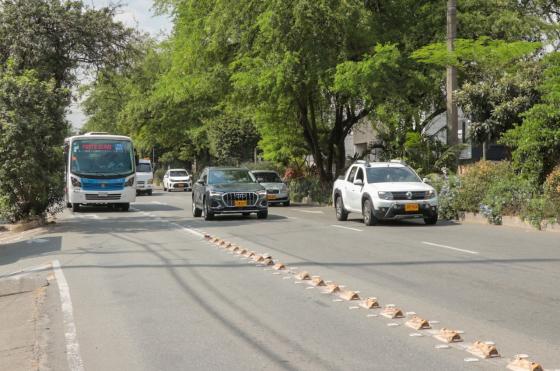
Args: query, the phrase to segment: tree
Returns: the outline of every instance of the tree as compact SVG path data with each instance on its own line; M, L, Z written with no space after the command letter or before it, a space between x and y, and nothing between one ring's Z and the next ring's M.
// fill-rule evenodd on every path
M58 89L54 80L46 82L41 80L38 73L34 71L27 71L22 74L16 72L14 65L10 62L6 68L0 70L0 214L12 222L35 216L43 216L47 209L61 201L63 194L63 160L61 144L68 129L64 110L67 94L65 90Z
M59 203L63 188L63 157L61 152L64 136L70 132L64 117L66 108L70 103L71 89L75 84L78 68L83 72L91 68L122 65L133 51L128 43L136 37L134 31L125 27L122 23L114 21L115 8L104 8L97 10L85 7L81 1L41 0L5 0L0 3L0 167L0 186L1 212L12 222L32 216L44 216L45 211Z
M53 79L58 87L68 87L75 82L77 69L101 68L108 65L120 66L126 62L134 50L129 48L130 43L136 36L133 30L114 20L117 7L109 7L94 9L86 7L82 1L40 0L5 0L0 3L0 65L5 65L11 58L17 71L35 69L40 79L45 80Z
M230 115L227 113L214 119L208 125L208 133L210 153L216 160L220 164L238 166L244 162L253 160L256 146L259 139L258 133L252 122Z
M524 114L522 123L506 133L502 139L503 143L513 148L512 157L514 167L526 178L541 184L556 165L560 164L560 98L558 94L560 90L560 53L556 52L548 56L544 62L545 71L543 80L539 88L542 94L542 101L535 105Z

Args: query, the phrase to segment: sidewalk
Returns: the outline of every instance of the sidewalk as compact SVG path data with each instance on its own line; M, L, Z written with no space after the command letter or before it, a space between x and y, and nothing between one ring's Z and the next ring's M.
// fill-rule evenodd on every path
M46 317L43 309L46 298L48 282L46 272L21 274L10 277L0 278L0 313L2 313L2 326L0 326L0 370L34 370L43 369L45 349L42 331Z

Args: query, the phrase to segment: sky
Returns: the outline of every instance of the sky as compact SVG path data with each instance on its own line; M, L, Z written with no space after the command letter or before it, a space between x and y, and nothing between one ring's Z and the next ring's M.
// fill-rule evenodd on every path
M121 1L122 6L118 12L117 19L127 25L138 29L143 32L147 32L154 37L162 37L170 32L172 28L172 22L168 17L162 16L154 16L152 9L153 0L129 0L127 1ZM78 104L73 104L69 109L68 118L74 128L79 129L84 123L86 118L80 109ZM116 3L115 1L105 0L84 0L85 4L98 8Z

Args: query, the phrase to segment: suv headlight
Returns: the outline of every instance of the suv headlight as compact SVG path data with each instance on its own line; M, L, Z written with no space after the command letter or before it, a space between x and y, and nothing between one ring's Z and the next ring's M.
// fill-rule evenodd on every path
M129 178L128 178L125 183L125 187L131 187L133 186L135 181L135 177L133 176Z
M436 192L433 190L431 190L426 192L426 199L431 199L435 197L436 197Z
M223 192L211 191L209 193L210 197L221 197L223 194Z
M260 197L266 197L267 193L267 191L265 190L259 190L258 192L257 190L257 195Z
M71 177L71 183L73 187L80 188L82 186L80 181L79 179L75 177Z
M393 194L391 192L387 192L382 191L378 192L379 199L389 200L393 200Z

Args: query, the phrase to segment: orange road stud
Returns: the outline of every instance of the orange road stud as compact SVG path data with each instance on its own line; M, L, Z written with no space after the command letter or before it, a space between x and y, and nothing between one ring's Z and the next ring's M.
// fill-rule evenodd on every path
M216 243L220 241L220 239L216 237L213 237L211 240L212 243Z
M296 279L301 280L311 280L311 278L308 272L304 271L302 272L300 272L295 275Z
M228 242L224 240L221 240L219 243L220 246L224 246L228 245Z
M257 254L253 251L248 251L243 255L248 258L252 258Z
M410 320L405 323L405 325L416 330L431 329L431 327L428 321L419 317L419 316L414 315Z
M243 248L241 248L241 249L237 251L237 254L241 255L245 255L247 252L247 250Z
M489 358L500 357L495 345L493 344L479 341L475 341L467 350L472 354L478 356L481 358Z
M326 287L325 292L330 294L335 293L340 291L340 287L336 284L328 284Z
M354 291L347 290L345 291L340 292L339 296L343 299L347 301L360 300L359 294L358 293Z
M319 277L313 277L311 281L311 285L316 286L314 287L321 286L326 286L325 282Z
M240 247L236 246L232 246L230 250L235 253L241 250Z
M204 238L208 240L212 238L212 236L208 234L204 234Z
M261 263L265 265L265 266L269 266L274 265L274 261L273 260L269 258L265 258Z
M435 335L435 338L441 341L446 343L459 342L463 341L463 340L460 335L457 331L445 328L441 328L439 334Z
M286 268L286 267L283 263L277 262L279 263L274 264L273 269L276 270L285 270Z
M404 317L403 313L401 309L393 306L386 306L382 312L381 315L387 318L393 319L398 318L402 318Z
M263 256L259 255L254 255L253 258L254 261L258 263L263 261L266 259Z
M378 302L377 298L373 297L369 297L362 301L360 304L363 308L370 309L380 308L379 302Z
M508 369L514 371L542 371L544 370L542 366L538 363L528 360L526 357L516 356L507 366Z

